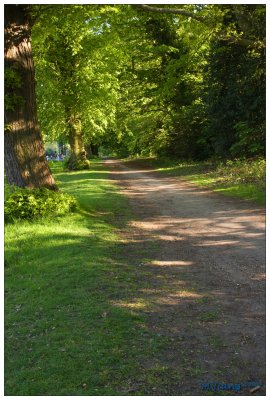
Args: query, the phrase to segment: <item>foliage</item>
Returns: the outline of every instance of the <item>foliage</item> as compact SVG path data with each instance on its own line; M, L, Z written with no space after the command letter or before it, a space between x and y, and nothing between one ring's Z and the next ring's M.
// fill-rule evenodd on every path
M209 54L209 62L206 71L205 81L206 85L206 89L203 96L206 106L206 115L207 123L204 132L204 138L208 140L212 148L212 152L223 157L231 157L264 155L265 145L265 62L264 52L260 49L256 50L246 49L236 44L224 46L224 42L216 41L211 43L211 48Z
M39 15L33 30L33 44L35 53L39 114L44 134L52 140L59 139L67 140L70 135L69 123L75 115L80 124L80 131L85 142L110 149L111 153L122 156L135 155L164 155L202 160L213 156L224 158L265 156L265 5L192 5L182 6L183 13L177 14L160 12L167 6L161 5L156 13L155 7L148 7L147 11L139 5L82 5L32 6L32 12ZM178 5L170 5L171 11L179 9Z
M22 219L33 219L45 217L52 217L62 215L74 210L76 206L76 200L71 196L62 192L57 192L44 188L32 189L12 187L8 185L5 195L4 213L6 222Z
M96 141L114 121L115 113L115 104L118 97L117 92L118 82L117 77L120 52L115 50L116 38L111 33L106 23L106 18L96 6L57 6L52 9L45 7L41 8L41 13L38 20L33 29L33 45L35 52L37 83L37 94L39 115L43 132L51 140L67 140L70 134L69 126L75 115L80 124L80 131L86 143Z
M129 88L131 78L132 86L124 100L129 110L125 124L129 129L130 153L145 155L162 155L198 159L206 159L213 156L225 158L230 157L257 156L264 155L265 147L265 48L263 44L265 37L265 6L225 6L209 5L197 10L208 20L216 21L214 27L210 24L203 25L197 22L173 15L149 13L143 17L138 13L144 33L137 40L136 61L133 56L134 73L126 77L130 81L124 85ZM250 38L245 42L242 37ZM191 11L193 6L188 6Z
M241 183L253 183L265 188L266 180L266 160L259 158L260 159L250 160L246 159L242 160L229 160L225 162L220 164L217 169L217 174L220 174L221 177L226 177L226 181L233 182L236 184Z
M15 64L14 66L7 67L5 68L4 75L5 83L4 81L5 89L5 98L4 96L5 104L5 109L8 110L14 111L17 106L23 105L24 101L24 100L21 95L16 94L16 89L19 89L21 86L21 77Z

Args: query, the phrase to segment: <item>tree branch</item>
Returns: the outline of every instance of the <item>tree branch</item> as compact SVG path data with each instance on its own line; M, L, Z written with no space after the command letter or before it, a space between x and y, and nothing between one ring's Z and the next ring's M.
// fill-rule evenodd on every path
M143 11L152 12L171 14L178 14L183 15L187 17L190 17L200 22L201 22L205 21L205 17L199 16L194 13L187 11L183 9L167 8L163 8L155 7L147 5L139 4L135 4L134 7L142 9Z
M262 40L258 41L246 38L234 36L229 36L223 35L225 36L219 35L218 38L219 39L228 43L229 44L236 44L242 47L250 48L254 48L258 47L258 45L265 47L265 41Z
M162 8L150 6L148 5L138 4L132 6L147 12L152 12L169 14L178 14L194 19L207 25L208 20L206 17L197 15L194 13L187 11L183 9L167 8ZM256 40L241 37L233 36L227 36L223 32L217 34L218 39L225 41L230 44L236 44L243 47L250 48L254 48L258 47L258 44L265 47L265 40L256 41Z

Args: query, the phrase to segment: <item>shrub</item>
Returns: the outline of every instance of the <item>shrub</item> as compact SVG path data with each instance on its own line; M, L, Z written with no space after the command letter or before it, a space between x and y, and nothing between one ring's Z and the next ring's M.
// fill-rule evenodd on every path
M32 189L24 189L12 186L14 187L8 187L6 191L4 209L5 221L10 222L19 219L29 219L40 218L50 216L56 216L63 215L75 209L76 207L76 200L70 195L60 192L55 192L46 188Z
M266 174L266 162L264 158L260 158L253 160L244 159L236 160L229 160L225 163L220 164L217 170L217 172L228 180L235 183L244 183L249 184L249 183L258 185L265 186Z

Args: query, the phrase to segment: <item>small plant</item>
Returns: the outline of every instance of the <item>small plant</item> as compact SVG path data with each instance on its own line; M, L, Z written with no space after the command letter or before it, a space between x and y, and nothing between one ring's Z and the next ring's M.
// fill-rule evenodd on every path
M5 196L4 213L6 222L10 222L19 219L29 219L40 218L48 216L58 216L74 210L76 206L76 200L70 195L60 192L55 192L45 188L33 189L19 188L14 186L10 187L8 186L6 190Z
M216 349L220 349L224 347L225 347L225 345L224 340L220 337L215 335L209 338L209 344L212 348Z
M218 319L218 312L216 311L208 311L210 312L206 312L202 314L200 318L202 320L200 321L209 322L214 321Z
M206 296L196 299L196 303L200 304L204 304L210 302L211 300L211 298L207 296Z

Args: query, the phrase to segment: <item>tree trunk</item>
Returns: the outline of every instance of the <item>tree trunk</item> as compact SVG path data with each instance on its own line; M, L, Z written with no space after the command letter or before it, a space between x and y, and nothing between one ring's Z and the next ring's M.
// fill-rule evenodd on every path
M75 117L76 116L71 116L68 121L69 125L69 142L71 150L71 154L70 159L67 167L71 170L85 168L88 166L87 154L85 149L84 144L83 136L81 130L81 124L80 119ZM80 162L82 163L80 168Z
M99 154L98 147L99 146L91 143L89 144L88 145L86 149L87 153L92 156L98 156Z
M5 141L5 148L4 152L5 156L5 166L8 183L23 187L35 188L44 186L50 189L57 189L46 158L40 129L37 118L35 91L35 83L34 68L31 45L31 28L26 5L5 5Z

